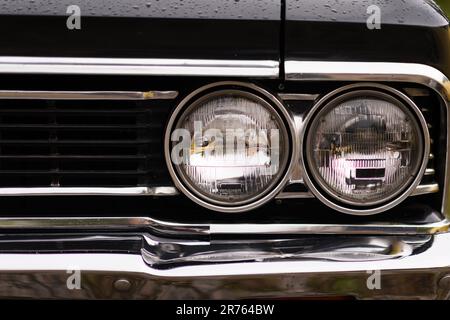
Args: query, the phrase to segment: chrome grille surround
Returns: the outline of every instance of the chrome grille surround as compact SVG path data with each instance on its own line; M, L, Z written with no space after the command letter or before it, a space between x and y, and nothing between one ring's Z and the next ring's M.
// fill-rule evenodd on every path
M438 70L426 65L403 63L326 62L316 61L312 62L286 61L285 66L287 81L339 81L362 82L403 82L424 85L439 94L447 112L450 98L450 83L447 77ZM446 220L437 223L418 225L384 224L346 225L295 224L285 225L247 225L211 224L207 227L212 233L245 234L250 231L254 234L307 234L311 233L322 234L421 234L428 234L448 232L450 223ZM0 218L0 228L5 229L23 227L31 229L36 228L53 228L56 224L59 229L66 229L76 226L81 228L94 229L111 227L111 222L125 228L131 227L126 222L130 218L63 218L59 219L43 217L39 218ZM27 58L20 58L20 69L16 73L67 74L71 74L70 68L55 71L50 68L35 70L35 62L31 61L27 65ZM134 66L123 68L117 73L114 68L103 74L163 75L162 68L157 71ZM448 153L446 159L446 170L443 194L442 213L450 219L450 196L448 192L450 180L448 172L450 161ZM137 228L155 228L153 220L148 218L132 218L132 224ZM199 225L164 223L169 229L195 231ZM413 194L420 194L437 191L437 185L420 186ZM218 68L223 67L227 70L221 73L215 68L214 76L237 76L235 70L231 71L222 63ZM15 73L14 68L10 67L11 63L2 59L0 63L0 72ZM182 75L198 76L204 75L205 69L200 72L195 71L195 67L190 69L184 69ZM300 194L279 194L278 198L301 197L310 198L311 194L307 192ZM304 182L294 169L290 176L290 183ZM146 189L139 188L126 190L136 194L147 194L152 192ZM259 74L255 77L275 78L273 65L271 70L264 75ZM68 190L68 194L85 194L90 192L82 188L78 190ZM256 76L251 72L245 75L245 67L239 68L239 76ZM54 194L53 189L41 190L37 194ZM26 190L13 190L12 194L26 195ZM87 68L82 74L96 74L96 70ZM168 188L164 194L176 194L176 189ZM449 144L450 133L447 131L447 144ZM446 122L450 124L450 116L448 112ZM299 98L295 94L290 99ZM95 64L95 58L89 62ZM311 95L307 95L311 99L315 98ZM294 122L302 120L294 118Z

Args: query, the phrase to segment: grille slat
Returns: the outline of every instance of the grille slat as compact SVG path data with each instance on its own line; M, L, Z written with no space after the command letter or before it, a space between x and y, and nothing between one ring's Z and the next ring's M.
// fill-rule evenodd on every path
M159 128L159 126L154 124L144 125L91 125L44 125L22 124L14 124L8 125L0 124L0 130L8 129L9 130L135 130L144 129Z
M107 114L112 117L121 117L124 115L130 115L151 113L153 114L158 113L158 110L151 111L147 109L143 108L137 108L133 110L123 110L115 108L107 109L97 109L99 110L85 108L87 109L77 109L69 108L71 109L53 110L47 110L45 109L41 110L21 108L4 108L0 110L0 115L10 115L25 114L30 112L37 115L50 114L62 114L67 117L80 115L81 114L90 114L88 115L97 114L101 115L103 114ZM165 114L165 111L160 112Z
M133 155L128 156L118 155L110 155L98 156L90 155L92 156L86 155L0 155L0 159L27 160L45 160L49 159L60 160L73 160L77 161L82 160L80 161L87 160L91 161L100 160L139 160L154 159L158 156L154 155L137 155L133 156Z
M99 144L114 145L130 145L149 144L153 142L153 141L149 139L131 140L67 140L63 141L59 140L0 140L0 144L19 144L17 145L24 144L37 145L41 144L50 145L95 145Z
M50 174L67 175L141 175L150 173L150 171L138 171L140 170L132 171L122 171L118 170L114 171L71 171L49 170L38 171L26 170L21 170L23 171L17 170L18 171L10 170L0 170L0 176L5 175L46 175Z

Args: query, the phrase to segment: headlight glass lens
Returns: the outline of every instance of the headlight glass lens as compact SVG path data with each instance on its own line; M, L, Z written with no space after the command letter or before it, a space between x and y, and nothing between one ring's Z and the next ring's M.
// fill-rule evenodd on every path
M367 206L379 204L393 198L407 188L415 178L422 164L423 158L423 138L419 124L411 111L397 99L389 96L368 95L343 98L338 98L326 105L317 115L309 130L306 148L308 166L316 181L328 194L344 203L360 206Z
M173 158L183 153L182 162L176 166L177 171L190 188L207 200L220 204L238 205L252 201L265 195L277 183L286 166L289 151L288 144L287 130L281 118L269 103L255 95L238 91L230 90L211 94L199 99L190 106L179 119L176 128L178 132L182 130L183 134L172 133L172 149L179 141L179 137L190 138L189 146L184 140L184 148L175 148L172 154Z

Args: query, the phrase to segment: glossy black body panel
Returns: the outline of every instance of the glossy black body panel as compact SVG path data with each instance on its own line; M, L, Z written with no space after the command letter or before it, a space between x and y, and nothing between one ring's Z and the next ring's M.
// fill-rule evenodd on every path
M88 17L82 18L82 30L67 30L66 25L66 17L42 16L0 16L0 56L37 56L60 57L109 57L132 58L168 58L191 59L238 59L279 60L280 32L280 21L258 20L219 20L197 19L177 19L126 17Z
M197 0L193 1L173 0L150 1L128 0L124 1L110 0L95 1L89 0L76 1L62 0L55 3L43 0L16 0L14 1L0 1L0 56L38 56L159 58L234 59L279 60L281 13L281 0L260 0L256 7L253 0L228 1L216 0ZM81 9L81 30L70 30L65 26L68 17L67 8L75 3Z
M307 1L287 0L285 44L286 59L290 60L357 61L362 61L418 63L430 65L450 75L450 36L447 19L439 9L429 1L417 0L399 1L381 0L368 2L364 1L336 0L323 0ZM367 20L370 15L367 11L368 5L377 4L381 10L381 29L370 30L367 26Z
M448 25L448 20L443 13L431 0L376 0L366 1L360 0L356 1L352 0L286 0L286 6L287 12L286 17L288 21L330 22L366 24L368 18L372 13L373 6L377 6L380 9L381 25L402 25L409 26L440 27Z
M237 0L155 0L151 1L133 0L60 0L56 1L42 0L0 0L0 6L2 14L7 15L42 16L67 17L68 6L77 5L79 8L83 17L116 17L174 19L172 18L191 19L241 20L280 20L281 0Z
M76 3L81 9L81 30L68 30L66 26L67 8L74 3L69 0L63 0L53 3L43 0L17 0L13 1L0 1L0 56L28 56L166 58L215 59L266 59L275 60L292 59L309 60L410 62L428 64L450 74L450 48L448 20L440 10L429 0L414 0L402 1L380 0L371 1L333 0L200 0L188 1L178 0L142 1L134 0L118 1L112 0L96 1L81 0ZM381 30L369 30L366 25L368 15L367 8L374 4L381 8ZM285 17L286 23L280 22Z

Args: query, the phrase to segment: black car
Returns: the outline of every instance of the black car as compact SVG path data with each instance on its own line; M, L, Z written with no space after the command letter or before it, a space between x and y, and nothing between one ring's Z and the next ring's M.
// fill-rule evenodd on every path
M450 141L450 34L448 18L432 0L374 1L325 0L122 0L61 0L51 5L45 0L0 1L0 298L153 299L348 298L365 299L446 299L450 291L450 158L448 148Z

